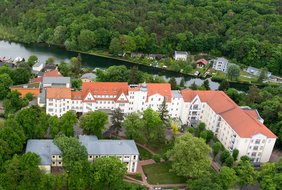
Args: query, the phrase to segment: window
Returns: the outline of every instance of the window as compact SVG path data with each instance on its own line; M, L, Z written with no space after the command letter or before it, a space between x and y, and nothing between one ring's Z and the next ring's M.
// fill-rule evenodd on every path
M54 166L55 164L55 162L51 162L53 163Z
M90 154L89 158L91 159L92 157Z
M61 164L61 162L58 163Z
M58 157L61 158L60 154Z
M253 149L254 150L258 150L258 146L254 146Z
M262 140L258 139L255 141L255 144L260 144L260 141Z
M54 154L52 157L53 158L55 158Z
M124 158L129 158L129 156L124 156Z
M136 159L136 156L134 154L133 159Z
M251 156L254 157L256 156L256 152L252 152Z

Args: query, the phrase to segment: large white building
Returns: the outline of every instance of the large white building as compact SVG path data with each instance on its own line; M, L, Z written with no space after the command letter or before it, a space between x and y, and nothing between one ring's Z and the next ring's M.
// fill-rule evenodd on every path
M61 116L67 111L72 110L82 114L92 111L99 110L113 110L119 107L124 113L143 111L150 106L155 112L165 99L167 105L170 117L179 118L183 124L198 124L200 121L205 123L208 130L212 130L221 142L225 148L231 152L235 149L239 149L239 156L247 155L256 163L269 161L275 142L277 137L268 129L254 113L257 112L250 110L242 109L235 103L222 91L198 91L188 90L176 91L172 90L169 83L155 84L145 83L137 85L131 85L121 82L86 82L82 84L82 91L75 92L68 88L46 88L46 112L51 115Z
M227 72L229 61L226 59L222 57L220 58L215 59L210 61L214 63L213 64L212 68L219 71L226 72Z
M139 152L135 143L134 140L98 140L96 136L81 135L79 138L80 143L85 147L88 153L88 162L94 162L96 158L102 157L106 157L113 156L117 157L125 164L127 168L127 172L131 173L135 173L137 169L137 166L139 158ZM47 173L50 173L52 168L57 167L63 167L63 159L61 150L53 143L53 140L47 139L31 139L27 141L26 152L32 152L38 154L41 160L39 167L41 170Z

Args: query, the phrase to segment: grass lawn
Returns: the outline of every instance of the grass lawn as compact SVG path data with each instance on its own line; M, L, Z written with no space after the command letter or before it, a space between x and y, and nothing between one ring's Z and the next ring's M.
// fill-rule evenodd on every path
M159 163L148 165L142 166L145 174L148 178L147 180L149 184L175 184L186 183L186 179L182 177L177 176L173 173L169 172L169 171L171 168L171 162L161 162L163 163Z
M127 176L131 177L137 180L142 181L142 177L140 173L137 173L133 174L127 174Z
M138 151L139 149L140 156L140 160L145 160L154 158L153 157L153 155L145 149L137 145Z

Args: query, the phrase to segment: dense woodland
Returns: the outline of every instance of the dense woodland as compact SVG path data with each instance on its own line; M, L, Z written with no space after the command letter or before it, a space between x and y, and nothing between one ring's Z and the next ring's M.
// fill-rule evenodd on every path
M225 56L242 65L251 65L257 67L266 67L275 74L282 75L282 32L282 7L279 0L161 0L111 0L107 1L93 0L78 1L74 0L39 0L35 1L25 0L5 0L0 2L0 38L5 39L26 42L42 42L64 46L68 49L85 51L87 52L98 48L108 50L113 54L124 52L136 51L148 53L160 53L171 54L176 50L184 50L193 53L204 52L216 56Z

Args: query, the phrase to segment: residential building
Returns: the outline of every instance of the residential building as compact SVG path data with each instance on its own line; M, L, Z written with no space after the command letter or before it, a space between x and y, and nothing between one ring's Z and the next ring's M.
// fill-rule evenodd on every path
M220 58L219 58L211 60L209 61L213 63L213 69L217 70L218 71L227 72L229 61L226 59L222 57Z
M93 81L96 77L97 76L93 73L86 73L82 75L80 79L81 79L82 82L89 82Z
M173 118L179 118L183 124L195 126L200 122L204 122L207 126L207 129L212 130L227 150L231 152L236 148L240 152L239 156L248 155L255 162L268 162L277 137L263 124L263 120L259 115L257 111L248 109L245 107L241 108L235 103L222 91L204 91L182 90L183 91L171 90L170 83L145 83L134 85L129 85L125 82L86 82L82 84L82 90L75 92L70 89L65 87L59 88L46 88L46 112L51 115L61 116L69 110L74 110L79 114L83 114L92 111L101 110L110 112L119 107L125 114L139 111L143 111L149 107L156 111L165 100L169 112L169 116ZM260 149L256 150L258 145L252 145L259 140Z
M37 62L32 66L32 70L34 73L38 73L39 72L44 68L45 64L41 62Z
M98 140L96 136L90 136L83 135L79 136L80 143L85 146L88 153L88 162L94 162L96 158L103 157L107 157L114 156L119 158L125 164L127 168L127 172L132 173L136 173L139 157L139 152L135 143L134 140ZM39 167L46 173L50 173L52 168L57 167L63 167L62 153L60 149L53 143L53 140L39 139L31 139L27 141L26 152L32 152L38 154L41 160Z
M200 68L204 68L208 63L209 62L205 59L200 59L196 61L197 67Z
M174 59L177 60L187 61L188 56L188 52L184 51L175 51Z
M249 66L246 70L246 72L248 72L250 74L255 76L259 76L261 72L261 69L257 69L257 68ZM272 73L271 72L267 72L266 75L269 79L272 75Z
M43 77L42 83L42 87L44 88L49 87L55 88L53 87L61 87L70 88L71 86L70 77Z

